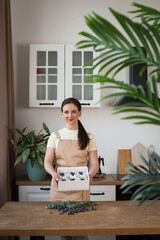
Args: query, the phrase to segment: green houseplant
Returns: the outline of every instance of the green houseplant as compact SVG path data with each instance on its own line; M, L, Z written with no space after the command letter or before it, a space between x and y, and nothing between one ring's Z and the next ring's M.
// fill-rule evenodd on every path
M16 166L22 161L26 166L27 173L30 180L41 180L45 178L46 174L45 170L44 169L44 160L46 149L47 142L50 135L50 132L48 128L45 123L43 123L43 127L37 135L34 130L28 132L26 127L22 130L16 128L16 131L19 135L18 139L15 141L11 138L11 142L16 150L17 150L17 158L14 165ZM46 131L43 134L42 131Z
M85 20L92 33L82 32L78 33L85 38L76 44L77 48L93 47L95 51L100 53L98 57L87 65L93 64L93 69L100 65L100 69L98 74L91 77L88 81L97 82L101 82L101 88L109 89L110 88L118 90L113 93L109 93L104 97L100 101L113 97L122 96L132 97L134 99L140 99L139 103L132 101L113 108L113 114L125 113L129 114L122 119L134 119L136 124L149 124L160 125L160 109L157 86L157 82L160 78L160 11L153 8L133 2L133 6L137 9L129 13L136 14L134 18L132 19L110 8L111 12L118 22L122 30L120 30L118 26L117 28L110 22L94 12L85 17ZM130 165L131 168L127 170L133 173L125 178L126 182L121 188L125 188L124 192L137 185L143 182L143 186L136 191L132 197L132 201L140 200L139 206L147 200L151 198L154 199L148 203L151 204L160 198L160 157L155 153L148 153L150 161L153 165L148 164L146 160L141 156L142 161L146 163L146 167ZM115 77L118 72L127 67L132 66L139 63L146 63L146 67L142 68L139 74L141 75L146 68L151 69L146 85L146 91L141 85L141 83L137 86L133 84L129 85L122 80L115 80ZM144 47L146 54L142 49ZM137 17L139 21L136 21Z

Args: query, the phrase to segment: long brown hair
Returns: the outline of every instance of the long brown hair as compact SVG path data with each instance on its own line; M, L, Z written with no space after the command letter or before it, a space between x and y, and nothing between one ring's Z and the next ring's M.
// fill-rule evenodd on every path
M79 119L78 122L78 128L79 126L78 135L78 141L80 149L82 150L86 148L88 144L90 139L89 138L87 133L85 129ZM64 100L61 105L61 112L63 112L63 107L67 104L71 104L71 103L75 105L76 107L77 105L78 111L81 111L81 105L79 101L77 99L73 98L68 98Z

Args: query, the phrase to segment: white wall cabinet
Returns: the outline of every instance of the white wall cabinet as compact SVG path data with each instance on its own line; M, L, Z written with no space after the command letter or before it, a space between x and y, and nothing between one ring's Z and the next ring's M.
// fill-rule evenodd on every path
M46 107L48 106L59 107L64 98L64 45L59 44L55 45L49 44L30 44L30 72L29 95L29 103L30 107Z
M91 49L77 49L71 44L67 44L65 47L65 58L66 60L65 67L66 65L65 72L66 79L65 84L65 96L68 97L72 96L73 97L78 99L81 103L81 105L92 107L96 107L100 106L95 104L100 100L100 90L95 88L100 87L99 83L94 84L90 83L89 84L88 78L89 76L97 73L97 68L93 71L91 71L93 64L86 66L85 65L91 61L96 57L99 55Z
M19 187L18 185L18 193L19 201L49 201L49 196L50 186L24 186L20 185ZM90 189L91 195L91 201L115 201L115 185L92 185ZM89 236L89 240L114 240L117 238L114 236ZM62 239L58 236L47 236L46 235L45 240L59 240ZM22 236L24 237L20 237L20 240L29 240L29 237L28 237Z
M80 50L75 48L73 44L30 44L30 73L29 96L29 107L60 107L62 102L65 98L72 97L76 98L80 101L81 105L88 107L99 107L101 104L96 104L100 99L100 90L96 88L100 87L99 83L89 83L87 78L91 75L97 73L98 69L93 70L95 71L90 71L92 64L85 67L83 66L93 60L98 54L90 49L86 49Z

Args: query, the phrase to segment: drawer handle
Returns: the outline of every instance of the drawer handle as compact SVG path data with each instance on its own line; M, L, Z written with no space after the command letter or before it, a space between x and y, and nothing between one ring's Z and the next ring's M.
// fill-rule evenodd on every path
M41 187L40 190L42 190L47 191L51 189L49 188L45 188Z
M105 193L103 192L99 193L90 193L90 195L105 195Z
M54 103L39 103L39 105L54 105Z

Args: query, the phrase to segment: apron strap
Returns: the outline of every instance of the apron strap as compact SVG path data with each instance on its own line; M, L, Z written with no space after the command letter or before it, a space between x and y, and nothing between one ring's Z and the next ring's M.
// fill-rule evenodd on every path
M91 133L87 133L90 140Z
M57 138L60 139L61 139L61 137L58 131L55 132Z

